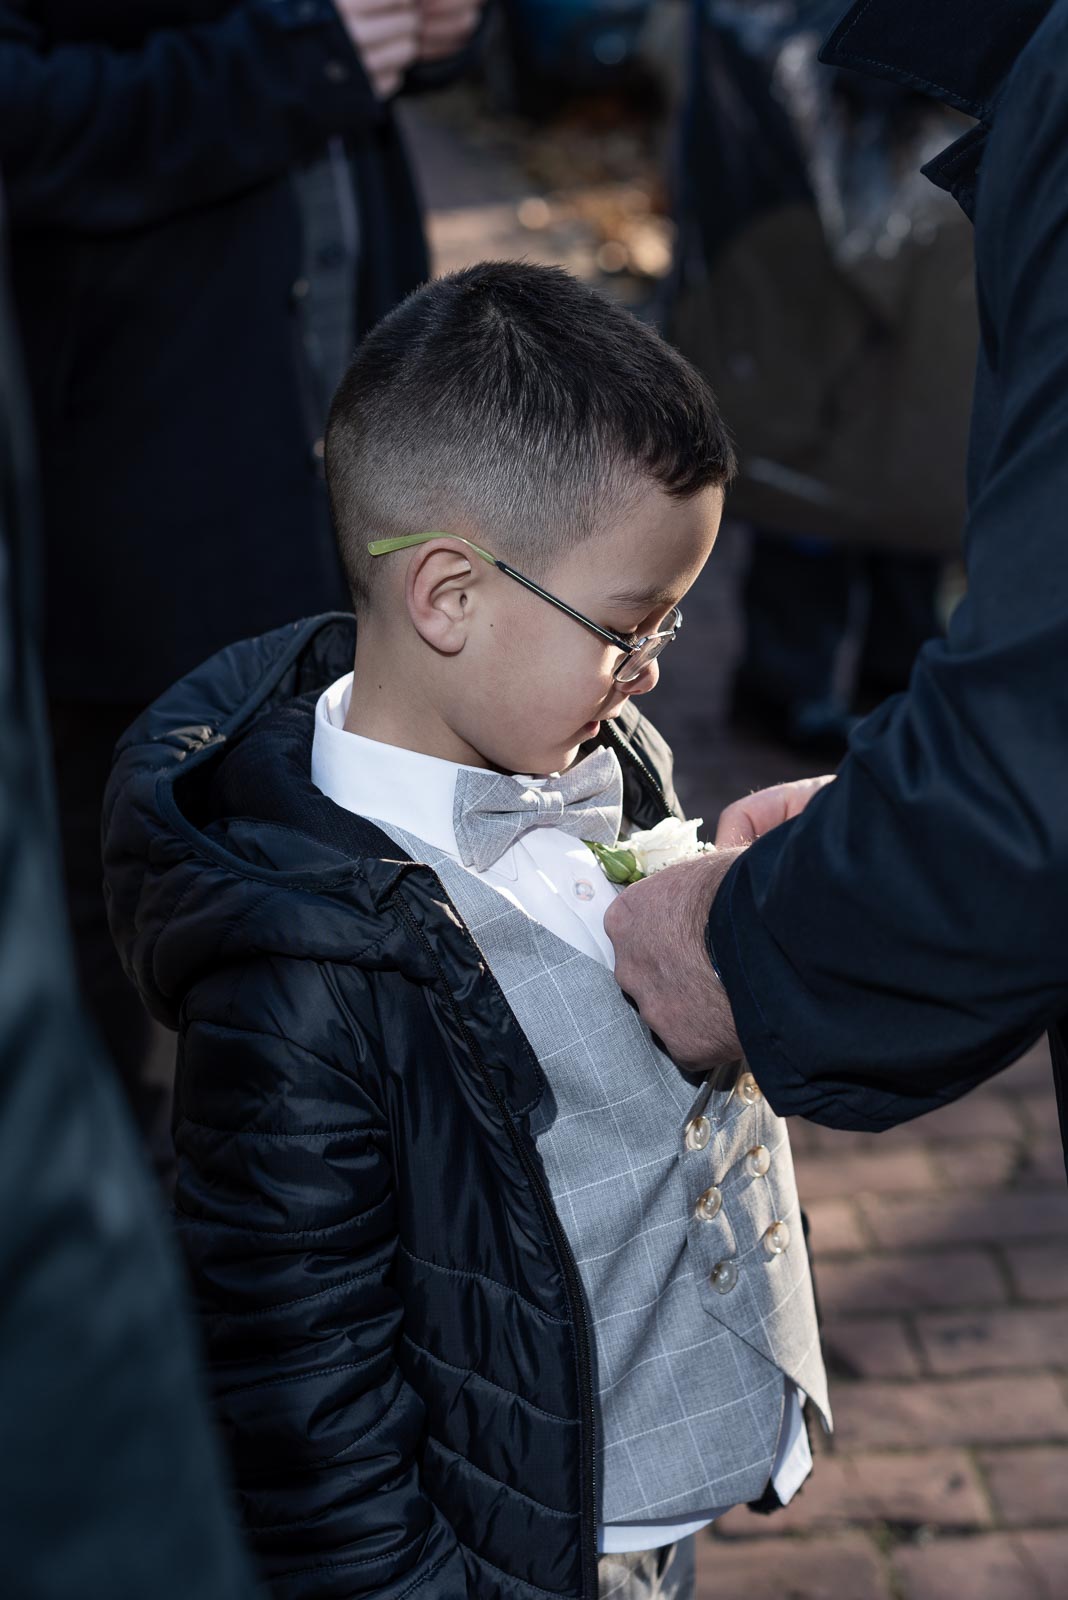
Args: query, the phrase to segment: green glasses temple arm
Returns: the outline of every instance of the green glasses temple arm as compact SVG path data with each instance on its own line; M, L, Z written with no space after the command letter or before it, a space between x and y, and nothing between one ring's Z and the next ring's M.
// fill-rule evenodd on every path
M426 532L418 534L377 540L368 544L368 553L374 557L413 547L440 538L451 539L467 546L482 559L516 581L614 646L630 654L635 648L630 641L611 631L603 628L500 559L463 537L443 532Z
M502 564L488 552L462 537L442 532L427 532L418 534L377 540L368 544L368 551L372 558L416 546L440 538L448 538L464 544L474 551L483 560L496 567Z

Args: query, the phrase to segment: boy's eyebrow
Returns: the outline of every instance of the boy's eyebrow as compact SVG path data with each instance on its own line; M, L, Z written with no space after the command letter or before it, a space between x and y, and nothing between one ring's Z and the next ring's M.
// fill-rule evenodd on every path
M643 613L658 608L668 609L677 601L673 591L662 588L651 589L637 586L615 589L605 597L605 602L608 606L631 607L642 607Z

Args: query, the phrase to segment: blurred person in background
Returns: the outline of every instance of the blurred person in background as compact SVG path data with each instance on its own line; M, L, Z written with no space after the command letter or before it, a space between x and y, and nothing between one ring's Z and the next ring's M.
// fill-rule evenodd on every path
M755 526L743 591L745 650L735 675L727 711L735 732L784 744L805 758L835 763L844 756L852 723L892 695L904 691L919 648L941 632L939 601L944 562L940 557L909 551L848 549L830 540L800 537Z
M841 0L693 0L690 103L683 122L678 279L668 320L669 335L708 373L736 435L742 467L730 509L752 524L755 532L743 597L747 637L729 708L736 728L784 742L813 759L839 760L855 713L865 713L906 686L917 652L940 631L939 598L945 559L959 553L968 414L977 340L970 228L951 198L927 185L918 168L960 131L960 115L933 104L909 84L883 82L818 64L815 52L839 13Z
M348 604L332 538L322 473L322 435L329 398L359 336L429 274L420 208L389 102L399 90L433 87L457 70L478 20L479 0L166 0L86 7L56 0L0 3L0 158L9 188L15 299L32 392L41 465L46 581L44 653L68 894L81 986L144 1131L161 1146L169 1091L146 1076L151 1027L109 941L101 886L100 809L113 746L121 732L162 688L223 645L297 617Z
M0 286L0 1216L0 1549L3 1553L3 1593L15 1600L253 1600L255 1588L229 1509L230 1494L203 1402L178 1275L114 1078L79 1009L62 902L36 637L37 558L26 411L4 281Z

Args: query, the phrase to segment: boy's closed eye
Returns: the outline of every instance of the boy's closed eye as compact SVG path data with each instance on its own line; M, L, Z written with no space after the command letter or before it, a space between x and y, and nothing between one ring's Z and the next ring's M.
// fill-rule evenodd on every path
M640 639L643 634L656 632L670 612L680 601L675 589L651 588L646 584L632 584L612 591L604 600L605 609L615 620L604 625L631 638Z
M677 602L674 597L658 595L651 605L647 602L641 610L633 604L624 606L610 600L611 613L609 619L602 622L604 626L633 642L657 632L662 628Z

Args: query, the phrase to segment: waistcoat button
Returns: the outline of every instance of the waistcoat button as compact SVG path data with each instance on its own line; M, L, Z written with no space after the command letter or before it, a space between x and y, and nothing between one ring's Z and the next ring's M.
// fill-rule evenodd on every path
M685 1127L685 1143L688 1150L699 1151L705 1149L711 1138L711 1124L708 1118L701 1116L693 1118Z
M734 1289L738 1281L738 1269L736 1263L728 1260L719 1263L714 1267L710 1276L711 1287L719 1294L726 1295Z
M746 1157L746 1167L751 1176L758 1178L765 1176L771 1167L771 1153L765 1146L759 1145L749 1150Z
M739 1097L748 1105L752 1105L762 1099L762 1091L751 1073L747 1072L739 1077L736 1088Z
M786 1223L780 1220L773 1223L767 1230L764 1236L765 1247L770 1255L775 1256L783 1254L789 1248L791 1237L789 1228Z
M695 1213L698 1218L703 1221L713 1221L722 1208L723 1200L722 1194L719 1188L713 1184L699 1198L696 1204Z

